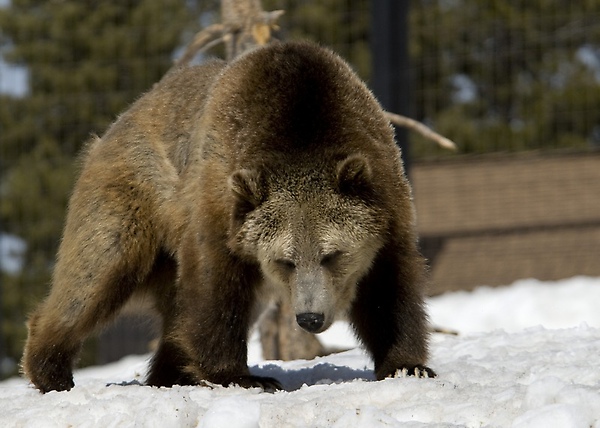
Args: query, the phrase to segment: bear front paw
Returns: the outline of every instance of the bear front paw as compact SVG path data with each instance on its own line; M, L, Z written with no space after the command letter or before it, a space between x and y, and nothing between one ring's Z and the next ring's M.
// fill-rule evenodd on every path
M394 378L402 377L413 376L417 378L433 378L438 376L431 368L425 366L419 365L415 366L407 367L403 367L396 370L393 376Z
M231 379L226 382L222 382L223 386L236 385L240 386L244 388L253 388L257 387L262 389L266 392L272 393L283 389L282 385L275 379L270 377L265 377L249 375L241 376Z

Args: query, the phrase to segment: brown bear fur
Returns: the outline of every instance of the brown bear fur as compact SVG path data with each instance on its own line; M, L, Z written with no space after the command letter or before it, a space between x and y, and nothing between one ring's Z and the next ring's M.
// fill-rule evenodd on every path
M327 50L307 43L280 43L252 51L228 65L220 61L173 71L122 115L102 138L92 142L84 155L81 174L74 189L49 296L29 319L29 335L23 358L23 371L41 391L68 390L73 386L72 367L84 338L113 319L129 298L142 294L152 298L163 321L163 334L149 371L147 384L161 386L211 383L278 388L276 380L251 376L246 363L248 330L272 297L287 299L304 328L314 333L325 330L337 316L346 316L374 361L377 380L394 375L399 368L434 375L426 364L428 332L423 302L424 262L417 249L411 193L389 123L372 94L341 59Z

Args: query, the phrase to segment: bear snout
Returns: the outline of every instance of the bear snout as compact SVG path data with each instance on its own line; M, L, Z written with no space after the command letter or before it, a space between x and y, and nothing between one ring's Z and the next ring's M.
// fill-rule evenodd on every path
M296 314L296 319L299 326L300 326L305 330L311 333L319 333L324 325L325 317L323 313L306 312L306 313Z

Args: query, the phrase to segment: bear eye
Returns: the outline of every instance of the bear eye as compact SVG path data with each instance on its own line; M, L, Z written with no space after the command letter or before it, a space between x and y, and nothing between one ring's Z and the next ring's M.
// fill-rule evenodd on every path
M282 267L288 270L292 270L296 268L296 267L295 263L291 260L287 259L276 259L275 262L277 264L281 267Z
M327 267L331 267L340 257L343 253L343 252L338 250L333 252L332 252L323 256L321 260L321 266Z

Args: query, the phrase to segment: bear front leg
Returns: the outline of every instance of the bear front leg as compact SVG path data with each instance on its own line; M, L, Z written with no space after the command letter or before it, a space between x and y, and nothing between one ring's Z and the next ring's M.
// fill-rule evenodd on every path
M426 366L428 354L428 324L421 290L425 268L424 263L418 253L411 257L398 257L398 251L381 251L369 275L360 282L356 298L351 309L350 319L360 339L373 358L376 378L380 380L389 377L409 375L420 377L436 377L435 371Z
M148 374L146 380L147 385L159 387L170 387L174 385L192 385L197 384L193 376L185 372L183 368L187 365L187 361L183 351L174 343L167 338L163 336L158 348L151 361Z
M187 364L182 369L199 384L206 382L228 386L233 384L247 388L260 387L267 391L273 391L282 387L275 379L250 375L247 363L247 342L250 326L252 309L255 302L256 287L260 284L260 273L257 266L252 266L231 256L226 249L202 248L195 239L188 239L180 258L180 285L177 298L178 310L172 337L168 337L183 354Z

